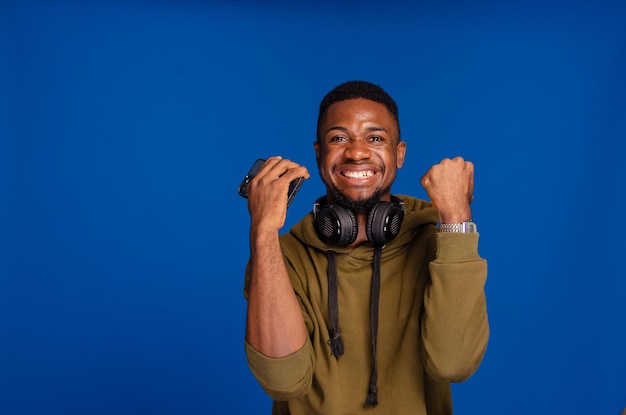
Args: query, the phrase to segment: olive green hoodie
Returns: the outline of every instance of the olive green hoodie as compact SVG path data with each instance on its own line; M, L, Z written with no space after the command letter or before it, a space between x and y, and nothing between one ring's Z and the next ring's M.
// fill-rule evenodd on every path
M298 298L310 338L299 351L282 358L271 358L263 355L245 343L245 348L251 370L264 390L274 399L273 414L339 415L348 414L452 414L450 382L460 382L470 377L478 367L485 352L489 334L484 287L487 271L486 261L477 252L478 234L439 233L436 225L438 218L436 210L427 202L409 196L398 196L405 204L405 216L398 236L383 248L380 269L381 281L376 349L378 405L365 404L373 363L370 294L373 270L374 244L366 243L354 249L328 246L321 242L316 233L312 213L292 227L290 232L281 236L281 246L292 285ZM338 359L330 352L329 339L332 328L328 304L328 250L336 251L339 321L345 352ZM249 270L246 274L245 293L247 297Z

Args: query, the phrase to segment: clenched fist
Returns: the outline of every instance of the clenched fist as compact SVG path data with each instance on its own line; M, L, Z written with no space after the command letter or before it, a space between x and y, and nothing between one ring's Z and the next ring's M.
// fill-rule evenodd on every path
M456 157L453 159L445 158L438 164L432 166L421 179L421 184L425 189L433 205L439 212L440 223L460 223L472 219L470 204L473 199L474 177L474 166L472 162L466 161L461 157Z

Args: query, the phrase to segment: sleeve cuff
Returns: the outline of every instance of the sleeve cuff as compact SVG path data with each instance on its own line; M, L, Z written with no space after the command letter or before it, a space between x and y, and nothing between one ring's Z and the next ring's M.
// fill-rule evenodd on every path
M481 259L478 253L478 245L479 233L464 233L436 232L437 252L435 262L441 263L473 261Z
M245 350L251 371L262 387L273 399L286 401L305 392L309 386L312 379L313 365L313 352L311 343L307 340L302 348L287 356L278 358L269 357L262 354L251 346L245 340Z

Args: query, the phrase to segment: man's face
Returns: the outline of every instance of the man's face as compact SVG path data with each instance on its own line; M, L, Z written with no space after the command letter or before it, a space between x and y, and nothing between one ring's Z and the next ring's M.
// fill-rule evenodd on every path
M406 148L405 143L399 140L399 131L397 123L393 116L384 105L365 99L351 99L331 104L318 130L318 141L314 143L317 162L321 177L327 187L329 203L337 202L335 194L338 193L355 205L363 205L377 196L386 201L390 201L390 189L396 175L396 169L402 167Z

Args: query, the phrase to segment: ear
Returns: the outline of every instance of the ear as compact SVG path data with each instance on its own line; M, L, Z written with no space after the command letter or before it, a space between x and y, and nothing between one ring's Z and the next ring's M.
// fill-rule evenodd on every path
M396 167L400 169L403 165L405 157L406 151L406 142L402 141L400 141L397 145L397 163Z
M320 152L320 148L319 143L317 140L313 143L316 155L316 162L319 166Z

